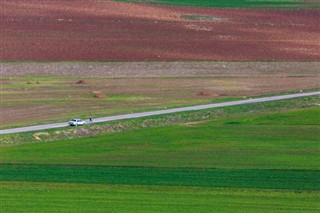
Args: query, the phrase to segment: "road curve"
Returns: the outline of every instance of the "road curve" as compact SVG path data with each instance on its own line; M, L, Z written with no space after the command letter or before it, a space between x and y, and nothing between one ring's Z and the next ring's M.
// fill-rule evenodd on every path
M207 109L239 105L255 103L267 102L272 101L282 100L294 98L312 96L316 95L320 95L320 91L311 92L301 93L286 95L275 96L260 98L251 99L236 101L227 102L211 104L186 107L176 108L164 110L151 111L147 112L135 113L121 115L105 117L97 118L94 119L94 123L106 122L111 121L126 119L137 118L156 115L160 115L172 113L191 111ZM20 133L23 132L43 130L48 129L59 128L68 126L66 121L63 123L58 123L42 125L31 126L18 128L0 130L0 134Z

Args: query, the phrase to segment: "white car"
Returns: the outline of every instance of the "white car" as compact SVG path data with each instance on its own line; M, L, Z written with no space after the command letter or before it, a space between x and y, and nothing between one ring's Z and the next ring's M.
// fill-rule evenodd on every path
M67 123L71 126L74 126L85 125L86 123L87 122L80 119L73 119Z

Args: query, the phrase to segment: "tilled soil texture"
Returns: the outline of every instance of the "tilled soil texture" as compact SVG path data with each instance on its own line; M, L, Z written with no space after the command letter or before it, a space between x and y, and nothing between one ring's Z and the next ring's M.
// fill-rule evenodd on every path
M48 63L26 62L0 62L1 77L35 76L35 78L42 75L49 76L84 78L129 78L162 77L229 77L233 78L246 77L250 81L254 77L258 77L262 79L266 77L311 77L315 79L320 78L320 62L223 62L201 61L189 61L185 62L98 62L54 62ZM268 94L271 91L263 91ZM311 89L314 86L309 85ZM314 83L318 83L316 79Z
M320 15L319 10L258 10L173 7L91 0L51 0L47 1L33 0L2 0L0 9L1 15L1 51L0 60L35 60L58 61L64 60L107 61L164 61L187 60L215 60L238 61L250 60L277 61L320 61L320 32L319 23Z

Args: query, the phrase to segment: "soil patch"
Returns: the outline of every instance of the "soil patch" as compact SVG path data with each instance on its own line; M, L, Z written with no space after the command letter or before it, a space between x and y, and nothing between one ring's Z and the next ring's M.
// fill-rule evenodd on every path
M41 136L48 137L49 135L49 133L47 132L40 132L33 134L34 139L40 141L42 141Z
M220 95L219 94L211 93L204 91L199 91L201 92L197 93L197 96L210 97L219 97Z
M85 81L84 80L80 80L75 83L77 84L85 84Z
M107 96L104 94L100 91L93 91L94 97L95 98L104 98Z

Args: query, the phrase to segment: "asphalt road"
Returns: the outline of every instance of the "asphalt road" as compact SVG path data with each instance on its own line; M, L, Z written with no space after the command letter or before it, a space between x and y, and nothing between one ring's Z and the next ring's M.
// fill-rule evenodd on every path
M217 108L222 107L239 105L265 102L281 100L294 98L312 96L316 95L320 95L320 91L316 91L314 92L310 92L294 94L287 95L275 96L260 98L250 99L220 103L203 105L194 106L169 109L137 113L126 114L122 115L113 116L97 118L93 119L94 123L96 123L112 121L126 119L138 118L143 117L156 115L160 115L172 113L191 111L206 109ZM0 130L0 134L20 133L21 132L35 131L48 129L59 128L68 126L67 122L62 123L58 123L42 125L31 126L25 127Z

